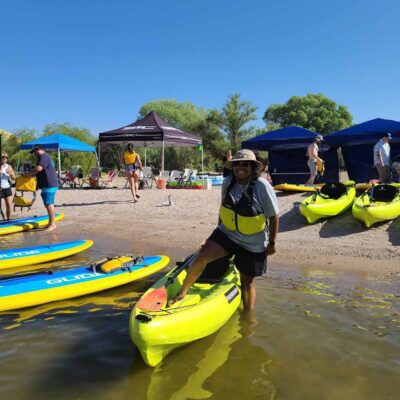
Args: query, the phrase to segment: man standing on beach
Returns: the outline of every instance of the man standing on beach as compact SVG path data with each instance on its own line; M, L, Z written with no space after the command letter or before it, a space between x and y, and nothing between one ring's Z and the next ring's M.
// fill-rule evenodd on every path
M49 231L56 230L54 201L56 192L59 186L57 176L53 162L50 157L40 145L35 145L33 149L29 152L34 154L37 159L37 163L33 171L23 174L23 176L36 176L37 178L38 188L41 189L41 196L49 217L49 223L43 230Z
M392 139L391 133L388 132L383 134L380 140L375 144L373 153L374 161L374 165L378 172L379 178L379 183L386 183L390 182L391 173L390 172L391 165L390 154L390 149L389 140Z
M318 172L318 166L319 162L322 165L324 161L318 156L319 148L319 146L323 140L323 136L319 134L315 137L315 138L313 142L308 146L306 156L307 154L308 159L307 164L310 170L310 177L308 181L306 183L307 185L311 185L313 184Z

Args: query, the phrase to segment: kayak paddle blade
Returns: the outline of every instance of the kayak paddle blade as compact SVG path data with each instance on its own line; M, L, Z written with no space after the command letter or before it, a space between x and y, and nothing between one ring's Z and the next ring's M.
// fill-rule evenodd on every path
M136 305L137 308L144 311L157 311L165 307L167 303L167 299L168 297L166 288L163 286L152 291L146 295L142 296Z

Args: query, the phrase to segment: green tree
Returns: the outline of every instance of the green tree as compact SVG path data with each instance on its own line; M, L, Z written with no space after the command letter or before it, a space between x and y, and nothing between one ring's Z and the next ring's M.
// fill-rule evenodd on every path
M44 128L42 136L49 136L55 133L60 133L64 135L69 136L93 146L96 146L96 140L91 133L89 129L85 128L75 127L68 123L53 123L51 124L47 124ZM95 158L93 153L74 152L61 152L61 159L62 169L65 170L70 169L74 165L80 165L85 173L87 173L90 167L95 166Z
M221 154L225 153L228 146L222 131L223 119L221 113L214 109L208 110L200 108L189 102L180 102L170 99L165 100L158 100L147 103L140 108L139 116L143 116L152 110L174 126L178 128L198 136L202 137L205 159L206 163L205 168L212 169L215 167L214 162L215 158L219 158ZM168 170L190 168L200 169L201 165L201 155L196 148L174 148L165 150L165 168ZM160 150L152 149L147 151L148 164L155 166L160 166ZM138 149L142 159L143 159L142 152Z
M245 127L249 122L257 119L255 114L257 107L252 105L250 102L240 100L240 94L231 94L222 111L223 121L223 128L230 142L231 148L234 152L235 151L241 148L241 143L243 140L248 138L252 135L254 135L255 129L254 127Z
M273 104L266 109L263 119L266 124L277 124L280 128L292 125L300 126L322 134L328 134L347 127L351 125L352 121L352 116L346 106L338 104L334 101L321 94L308 94L305 96L292 96L285 104Z

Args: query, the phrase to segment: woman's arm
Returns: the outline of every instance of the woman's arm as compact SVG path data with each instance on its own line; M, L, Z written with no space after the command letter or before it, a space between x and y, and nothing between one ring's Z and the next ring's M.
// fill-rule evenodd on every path
M12 180L15 180L16 178L16 177L15 173L13 169L9 164L8 167L7 172Z
M137 160L136 160L138 165L141 171L142 170L143 170L142 162L141 162L139 154L137 154Z
M269 218L269 242L267 246L266 251L267 255L271 255L275 253L276 252L275 247L275 240L276 240L279 228L279 215L275 215L275 216Z

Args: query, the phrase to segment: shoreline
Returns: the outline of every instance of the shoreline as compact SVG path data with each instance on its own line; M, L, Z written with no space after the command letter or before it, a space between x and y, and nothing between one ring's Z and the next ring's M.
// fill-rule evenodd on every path
M220 198L220 187L209 190L165 190L149 189L140 191L141 199L136 203L132 203L130 190L124 189L85 190L81 189L60 189L56 196L56 211L65 213L65 218L58 222L56 231L49 232L39 232L7 237L4 243L17 247L50 243L81 238L86 239L98 236L104 237L104 243L99 244L101 253L107 253L107 243L110 243L109 250L113 252L125 252L137 254L166 254L171 258L171 262L182 259L192 252L211 234L217 223ZM400 275L400 219L382 224L367 230L348 211L344 214L315 224L309 225L298 211L298 205L307 195L300 193L295 194L278 195L281 219L280 228L277 240L277 253L268 259L269 264L282 268L289 266L299 268L311 267L323 270L365 272L377 277L391 277ZM45 209L39 195L30 212L13 212L16 218L45 214ZM162 206L169 194L173 197L174 206ZM118 186L123 187L125 181L121 180Z

